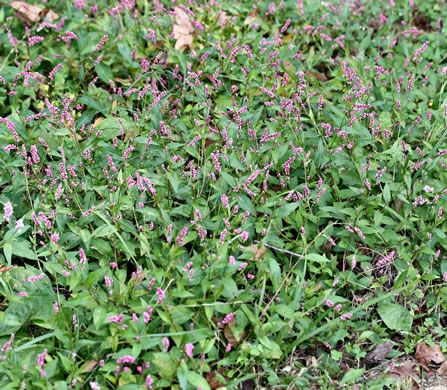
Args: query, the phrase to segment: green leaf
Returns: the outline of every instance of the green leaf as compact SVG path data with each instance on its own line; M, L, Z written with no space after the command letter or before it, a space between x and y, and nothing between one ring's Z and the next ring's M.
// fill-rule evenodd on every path
M282 218L289 216L299 205L299 203L295 202L297 203L289 203L282 206L278 207L275 211L276 216Z
M85 105L96 110L96 111L103 112L103 109L92 97L85 95L81 97L78 100L80 103Z
M3 252L7 261L8 265L11 265L12 247L11 243L7 242L9 243L4 244L3 248Z
M387 205L390 201L391 197L390 188L387 182L384 187L383 194L383 198L386 204L387 202Z
M346 373L341 380L339 385L342 386L346 384L352 383L356 382L357 379L362 376L362 375L365 370L364 368L359 368L361 369L352 369L346 372Z
M281 269L278 263L275 259L271 258L269 262L269 266L270 270L272 283L275 290L278 288L281 280Z
M176 366L173 361L170 355L170 354L163 352L154 353L153 365L154 364L158 369L158 373L161 377L162 378L170 379L174 375L176 370Z
M98 330L102 324L106 317L107 313L105 307L101 306L95 309L93 313L93 321L96 328L96 330Z
M95 66L95 70L98 76L104 83L109 84L109 80L113 79L113 74L110 68L111 67L109 67L101 62Z
M307 254L306 256L309 261L313 261L315 262L322 263L329 262L329 259L328 259L324 256L314 253L310 253L312 254Z
M166 175L171 185L174 192L175 193L179 192L178 191L179 185L179 181L178 177L175 173L169 172L167 172Z
M280 346L276 343L265 336L260 336L259 340L264 347L264 351L265 357L273 359L280 359L282 355L282 352Z
M222 293L225 298L230 299L237 297L239 295L239 291L237 287L236 282L231 278L224 278L226 279L222 279L219 285L220 286L224 285L223 293Z
M393 330L404 331L411 331L413 319L412 315L409 311L399 304L388 303L386 304L382 304L378 307L377 311L381 318L387 326L389 328Z
M234 177L223 171L222 170L221 174L223 178L228 185L233 188L236 186L236 182Z
M116 232L116 230L113 226L107 225L102 225L93 232L92 237L98 237L96 238L108 236Z
M196 388L200 387L204 390L209 390L211 389L208 383L204 377L192 371L188 371L187 378L188 378L188 382Z
M86 286L90 288L91 286L101 280L107 271L107 268L100 268L90 273L89 274L86 282Z
M12 246L12 252L15 256L29 259L33 260L37 260L37 256L35 254L28 246L28 242L24 240L17 240Z

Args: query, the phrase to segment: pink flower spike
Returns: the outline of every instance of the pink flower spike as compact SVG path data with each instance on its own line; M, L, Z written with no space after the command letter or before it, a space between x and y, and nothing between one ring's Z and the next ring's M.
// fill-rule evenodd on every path
M193 353L194 345L191 343L189 343L185 345L185 352L187 356L191 358L193 357Z

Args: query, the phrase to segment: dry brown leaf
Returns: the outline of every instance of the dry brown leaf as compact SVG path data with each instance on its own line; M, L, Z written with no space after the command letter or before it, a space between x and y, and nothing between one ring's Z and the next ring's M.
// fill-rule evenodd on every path
M29 4L25 2L21 1L13 1L9 3L14 9L18 11L20 19L27 24L31 25L37 23L41 18L41 14L43 11L43 9L37 6Z
M147 276L148 272L149 271L143 271L139 273L138 273L135 280L135 286L133 287L137 287L144 279Z
M228 17L227 13L225 11L221 11L223 12L220 12L217 19L218 23L219 26L222 27L226 21Z
M259 13L259 8L256 8L254 11L247 15L247 17L244 22L245 25L249 25L255 22Z
M216 143L216 141L208 138L206 138L205 143L205 149L206 149Z
M205 373L205 378L207 381L211 389L211 390L215 390L221 387L225 387L225 383L221 383L216 377L216 371L212 371L208 373ZM220 374L222 375L221 370L223 369L221 369L219 373Z
M246 248L254 254L254 260L257 261L261 259L266 254L267 250L268 249L264 246L262 246L259 248L257 244L253 244L251 245Z
M416 349L415 358L421 365L426 367L429 363L434 362L432 363L440 364L446 361L445 357L441 351L438 345L432 347L424 343L417 343Z
M365 362L368 364L376 364L384 360L387 356L392 350L392 343L390 342L384 342L386 343L379 344L375 346L373 350L368 353L365 358Z
M194 30L187 13L183 9L179 7L175 7L176 20L176 24L174 24L173 31L174 37L176 40L175 49L179 50L188 45L192 50L193 42L193 34Z
M294 73L295 72L295 68L293 64L289 61L285 60L283 60L283 65L285 70L290 73Z
M91 372L92 372L94 368L95 368L98 363L98 361L88 361L82 365L81 370L82 373Z
M51 10L47 8L47 9L43 10L46 11L46 14L44 19L50 21L48 22L52 22L58 19L59 17L60 16Z
M12 7L18 12L18 18L25 24L30 26L38 22L43 18L44 18L50 22L52 22L58 18L59 16L48 8L44 9L38 6L34 5L21 1L13 1L8 4Z
M400 199L396 199L395 204L395 209L398 213L400 211L402 207L404 202Z
M95 121L93 127L94 125L94 129L95 128L101 123L104 118L102 117L98 117Z
M405 381L412 380L408 390L418 390L420 387L417 382L420 381L418 374L414 371L413 366L413 361L407 361L403 364L392 368L389 372L392 376L401 378Z
M238 345L246 336L246 332L244 331L239 335L239 339L235 336L231 328L236 326L236 320L233 318L225 325L224 332L225 337L230 344L234 347Z
M231 329L231 324L230 326L231 320L230 323L227 324L224 329L224 333L225 337L229 343L233 346L234 346L238 345L238 341L235 337Z
M437 372L438 372L439 375L443 375L447 373L447 361L444 361L440 367L439 367Z

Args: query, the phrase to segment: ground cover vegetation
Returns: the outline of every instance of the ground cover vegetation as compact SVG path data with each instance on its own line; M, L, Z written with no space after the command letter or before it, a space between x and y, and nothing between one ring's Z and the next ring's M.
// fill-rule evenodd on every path
M128 0L118 1L45 1L0 3L0 388L5 389L113 389L170 388L174 389L261 388L420 388L427 382L442 384L445 371L447 287L446 235L447 169L447 69L446 6L436 1L240 1Z

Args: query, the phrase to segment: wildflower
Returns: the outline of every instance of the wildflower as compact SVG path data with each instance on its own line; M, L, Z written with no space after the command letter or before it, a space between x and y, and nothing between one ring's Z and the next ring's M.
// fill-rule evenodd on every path
M148 376L146 377L144 387L149 387L151 390L153 386L152 385L154 381L150 375L146 375Z
M100 42L97 45L94 51L94 52L98 52L100 49L104 44L107 40L108 39L108 35L104 35Z
M193 357L193 353L194 345L191 343L187 343L185 346L185 352L187 356L191 358Z
M17 233L20 233L21 230L24 226L23 221L24 220L20 219L16 222L16 226L15 227L17 231Z
M221 198L222 203L225 208L228 208L229 206L228 198L226 194L223 194Z
M81 247L80 250L80 264L85 264L86 260L86 258L84 250Z
M245 262L240 265L238 270L240 271L244 269L248 266L248 263Z
M164 352L167 352L170 344L169 339L166 337L164 337L162 341L165 348Z
M13 207L11 203L11 202L7 201L9 202L5 203L4 208L3 218L7 221L9 222L10 217L13 215Z
M234 313L232 313L228 314L223 320L222 323L225 324L229 323L234 317Z
M158 302L161 303L162 303L162 302L165 297L165 293L161 288L157 288L156 292L158 296Z

